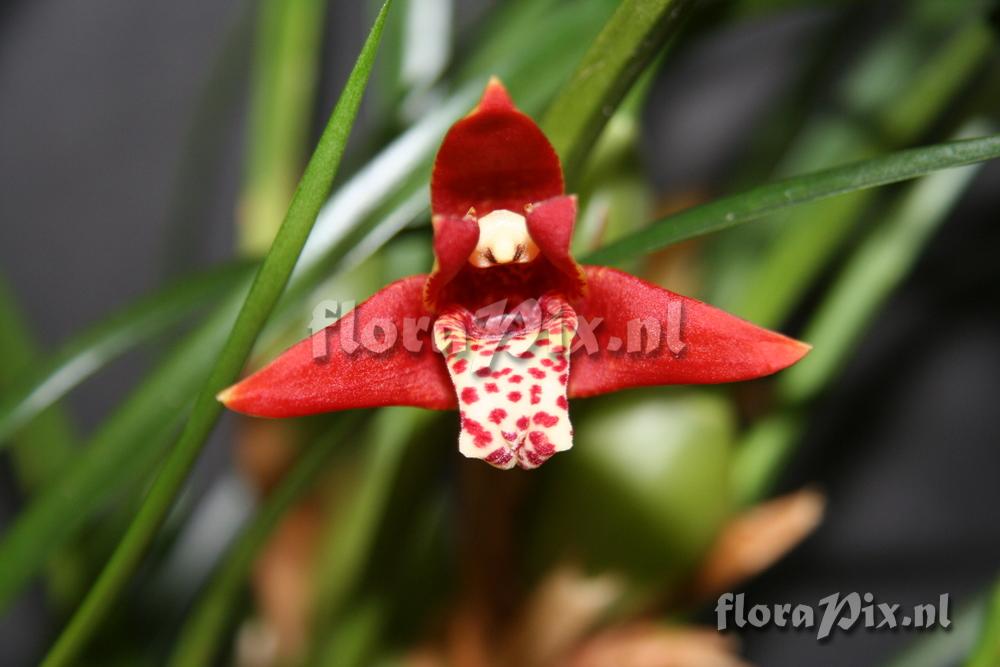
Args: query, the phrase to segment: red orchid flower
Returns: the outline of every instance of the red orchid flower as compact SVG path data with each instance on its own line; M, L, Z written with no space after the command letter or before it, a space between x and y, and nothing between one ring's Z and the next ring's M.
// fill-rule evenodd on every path
M591 396L638 386L742 381L771 374L796 362L810 349L807 345L749 323L696 300L680 296L613 268L577 265L569 250L576 213L576 198L565 194L559 157L535 123L515 107L501 83L493 79L475 110L451 127L436 157L431 184L435 262L431 274L409 277L389 285L340 320L289 349L269 365L221 393L219 399L235 411L262 417L289 417L354 408L399 405L461 410L460 452L502 468L533 468L573 444L567 398Z

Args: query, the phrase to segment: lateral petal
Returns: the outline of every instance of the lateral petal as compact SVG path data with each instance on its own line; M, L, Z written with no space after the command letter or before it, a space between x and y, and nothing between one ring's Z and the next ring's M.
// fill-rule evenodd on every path
M571 253L570 246L577 213L577 199L575 195L561 195L530 205L526 214L528 232L543 254L555 268L570 279L563 289L567 296L574 299L581 295L585 288L585 277L581 266L577 264Z
M423 297L427 309L436 310L441 290L468 264L468 257L475 248L479 237L479 225L475 218L468 216L435 215L432 219L434 234L434 247L435 261L433 269L426 282Z
M709 384L747 380L769 375L789 366L804 356L810 348L807 344L757 326L702 302L670 292L631 275L608 267L584 266L589 293L577 307L579 322L572 358L569 392L570 397L592 396L637 386L676 384Z
M335 323L291 347L267 366L219 394L219 399L231 410L260 417L290 417L355 408L400 405L437 409L455 408L454 392L442 359L434 350L431 340L432 317L423 305L422 293L427 276L419 274L388 285Z

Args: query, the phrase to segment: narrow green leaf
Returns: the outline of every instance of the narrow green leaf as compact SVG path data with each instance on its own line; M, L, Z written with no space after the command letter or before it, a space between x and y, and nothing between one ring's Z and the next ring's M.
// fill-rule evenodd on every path
M40 491L19 514L0 541L0 609L4 608L57 549L74 537L99 510L104 509L127 489L135 489L146 480L175 436L190 407L192 392L207 376L208 371L233 322L242 294L237 294L238 299L231 299L194 332L163 361L80 449L79 455Z
M78 451L74 429L69 416L60 405L53 405L36 415L15 433L9 435L11 442L11 466L21 493L30 499L72 462ZM29 327L22 315L19 305L5 282L0 278L0 381L0 388L8 390L18 371L32 367L40 358ZM69 604L79 587L79 575L82 570L82 560L74 549L68 548L53 553L46 567L46 592L54 607L63 608ZM0 446L8 437L0 435Z
M139 301L75 336L57 351L32 367L26 377L15 383L0 399L0 446L16 431L41 412L59 400L86 379L123 353L160 334L244 282L250 275L251 265L245 263L224 266L180 281Z
M562 159L568 182L573 183L582 164L605 124L638 77L669 38L673 36L695 4L695 0L624 0L598 36L569 81L562 89L543 117L542 126Z
M49 411L38 416L15 440L11 440L12 432L5 432L0 427L0 448L13 442L14 448L13 458L16 473L23 491L32 493L42 484L48 480L73 453L75 436L68 416L59 407L54 407ZM7 393L16 381L16 375L37 363L39 351L34 342L19 306L4 280L0 280L0 369L0 387Z
M779 381L779 391L788 402L801 403L816 396L849 356L857 340L885 301L908 274L930 236L944 220L977 171L976 166L936 173L915 186L890 220L876 228L845 266L801 336L815 347L806 358L782 374Z
M1000 134L971 139L961 140L901 151L883 156L780 181L753 189L748 192L723 198L685 211L654 223L650 227L630 235L585 257L585 263L607 264L650 252L674 243L756 220L769 213L820 199L915 178L940 170L963 166L1000 157Z
M992 30L983 22L977 21L956 32L926 58L919 38L927 29L911 16L899 32L878 43L849 77L853 85L843 85L838 105L845 110L842 116L817 115L793 148L784 175L811 171L827 165L869 158L914 144L954 101L957 93L992 52ZM792 209L761 226L768 239L741 271L738 262L720 265L722 277L739 286L731 298L716 304L762 326L779 326L789 310L794 307L839 251L877 198L878 190L862 190L830 201ZM744 234L725 241L731 247L746 248Z
M359 580L370 557L370 551L408 442L433 418L433 413L411 408L389 408L381 411L372 425L372 431L364 451L356 492L349 498L341 499L335 511L332 529L326 532L321 549L320 567L317 577L317 598L319 602L319 618L330 618L340 612L355 583Z
M373 64L381 31L391 0L387 0L378 16L354 68L301 180L284 221L258 272L232 330L197 398L187 425L166 460L126 534L79 609L45 658L44 666L69 665L85 645L130 578L173 503L222 409L214 396L236 378L250 353L255 340L283 291L319 212L330 191Z
M933 232L944 220L978 168L970 167L937 173L910 188L884 221L861 245L841 271L804 332L803 338L814 345L812 353L777 378L778 391L786 408L753 426L737 453L733 473L735 495L741 504L749 505L766 495L780 473L805 425L800 409L834 378L853 349L853 345L894 289L906 276Z
M231 620L241 592L246 584L246 579L257 556L286 512L310 489L344 439L356 429L361 417L360 412L346 415L325 435L304 447L293 467L268 496L250 523L242 532L219 565L202 597L182 628L175 650L168 664L172 667L187 667L213 664L220 644L222 634Z

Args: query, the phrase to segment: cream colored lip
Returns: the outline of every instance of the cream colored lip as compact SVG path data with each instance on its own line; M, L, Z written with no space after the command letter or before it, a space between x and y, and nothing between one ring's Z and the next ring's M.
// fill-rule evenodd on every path
M493 266L514 263L526 263L535 259L539 253L539 249L528 233L525 216L506 209L497 209L478 219L479 229L479 240L475 249L468 258L469 263L479 268L485 268Z

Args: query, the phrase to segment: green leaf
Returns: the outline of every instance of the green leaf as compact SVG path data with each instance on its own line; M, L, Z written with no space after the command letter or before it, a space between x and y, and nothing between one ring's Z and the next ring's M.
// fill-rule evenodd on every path
M69 418L60 408L54 406L50 411L36 415L37 419L21 432L13 442L14 446L13 458L15 470L22 490L31 493L52 477L62 464L74 454L74 436ZM0 280L0 369L0 386L6 393L10 390L17 374L38 363L38 352L18 304L5 281ZM5 432L0 427L0 448L9 443L12 432Z
M32 497L71 463L78 452L76 438L71 421L60 405L53 405L37 414L11 437L11 466L21 493L26 497ZM0 388L8 389L19 369L31 368L40 358L28 326L13 295L4 280L0 280L0 370ZM67 606L79 588L82 560L73 549L65 549L52 554L46 569L46 590L49 599L58 609ZM0 446L5 440L5 436L0 436Z
M371 434L363 452L357 487L352 495L346 498L339 498L331 528L326 532L321 548L320 567L317 574L317 597L320 607L318 617L331 618L340 612L354 584L358 581L371 557L371 549L408 443L435 415L425 410L398 407L382 409L373 424Z
M793 149L785 175L818 169L826 165L868 158L912 145L954 101L957 93L992 52L992 29L978 20L951 35L948 41L925 57L918 36L927 29L912 19L897 32L879 43L854 71L837 104L846 111L843 116L817 115ZM767 222L762 231L771 233L759 251L749 255L744 269L730 269L734 263L722 264L721 275L737 287L735 297L712 302L762 326L776 327L829 265L875 201L878 190L863 190L830 201L793 209ZM747 240L742 234L725 241L731 247L745 249Z
M134 489L145 480L170 444L190 408L192 391L207 377L207 372L232 325L242 294L237 294L238 299L231 299L211 318L185 339L142 383L82 447L78 456L41 490L19 514L0 542L0 607L5 607L56 550L77 534L89 519L128 489Z
M767 214L790 207L833 196L911 179L937 171L976 163L1000 157L1000 134L956 141L902 151L768 184L738 195L729 196L685 211L654 223L648 228L630 235L583 258L585 263L608 264L653 251L674 243L756 220Z
M875 229L844 267L802 335L814 348L805 358L782 374L779 381L779 392L789 403L801 403L816 396L848 358L856 342L887 299L907 275L932 234L945 219L978 170L975 165L932 175L916 186L889 219Z
M330 191L373 64L381 31L391 0L387 0L377 18L355 66L300 182L285 219L250 289L227 341L218 356L207 381L198 395L185 429L169 454L126 534L79 609L45 658L45 667L69 664L73 661L122 591L163 521L222 410L214 396L237 377L251 351L253 344L284 289L318 214Z
M241 284L249 277L251 265L244 263L225 266L185 279L139 301L74 337L57 351L32 367L29 374L4 393L0 402L0 446L16 431L41 412L55 403L86 379L123 353L158 335Z
M168 664L174 667L214 664L222 634L230 622L251 569L259 553L287 511L310 489L342 442L357 428L362 413L350 413L339 420L329 433L305 446L291 470L283 476L277 487L270 493L254 517L228 551L183 627L176 643L176 648Z
M965 663L965 667L996 667L1000 662L1000 580L993 586L985 605L985 610L979 635L978 641Z
M805 426L800 409L834 378L852 352L853 345L894 289L907 275L931 235L944 220L978 168L970 167L937 173L911 187L879 227L866 239L843 268L806 328L803 338L815 346L808 356L776 378L785 409L757 423L750 431L738 451L733 474L735 493L741 503L748 506L768 493Z
M255 45L256 49L252 84L247 167L239 210L238 233L241 249L246 256L262 256L268 249L291 199L308 147L310 123L312 116L320 51L327 3L322 0L264 0L260 4Z
M544 116L541 125L562 159L568 182L573 183L586 157L605 124L638 77L669 38L673 36L695 4L695 0L624 0L598 36L569 81L562 89Z

